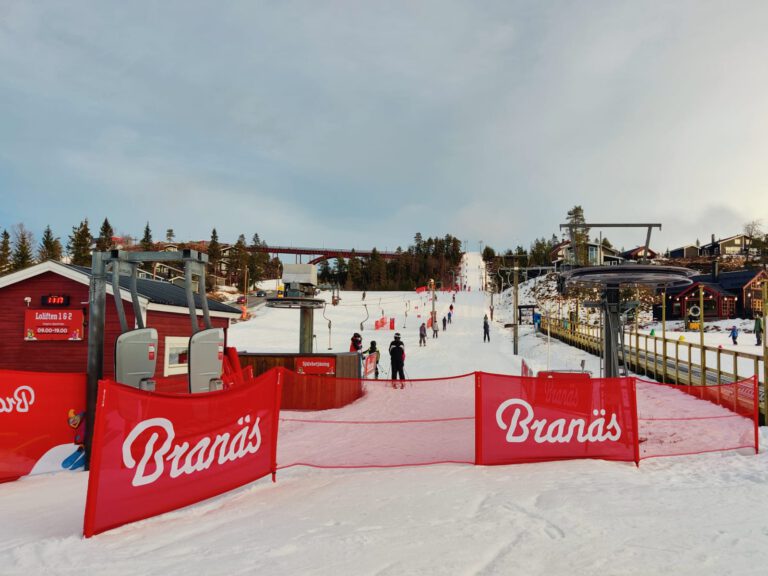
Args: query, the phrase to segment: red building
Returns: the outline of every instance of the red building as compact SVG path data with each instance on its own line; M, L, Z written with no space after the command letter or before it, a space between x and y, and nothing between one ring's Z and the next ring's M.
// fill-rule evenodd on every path
M0 369L51 372L85 372L87 367L88 311L90 269L65 265L54 261L48 261L0 278ZM145 325L158 330L157 391L182 392L187 390L187 349L192 330L185 290L173 284L152 280L138 279L139 306ZM104 374L110 377L114 371L114 348L120 329L112 288L108 282L106 304L104 357ZM212 325L225 330L225 336L231 320L241 317L239 310L209 299L208 303ZM128 278L124 277L120 292L128 325L134 328L135 322L131 293L128 289ZM199 324L203 327L200 295L195 294Z

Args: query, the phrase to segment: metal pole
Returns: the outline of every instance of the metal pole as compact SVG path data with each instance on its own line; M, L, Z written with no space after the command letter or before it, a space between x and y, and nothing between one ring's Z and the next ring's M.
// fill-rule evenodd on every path
M619 285L606 285L605 298L603 346L605 358L604 361L605 367L604 374L606 378L619 377L618 360L617 335L620 328L619 317ZM626 357L622 349L622 357L625 358L625 367L626 365Z
M764 404L763 408L764 414L764 422L768 422L768 338L766 338L766 326L768 318L767 311L768 313L768 280L764 280L762 286L762 318L763 330L762 334L763 342L763 374Z
M701 373L700 384L705 387L706 383L706 353L704 339L704 320L705 316L704 309L704 285L699 285L699 296L700 318L699 326L700 338L700 357Z
M300 310L300 346L299 353L313 353L313 342L312 338L313 334L313 319L314 309L307 307L302 307Z
M667 377L667 368L666 325L666 315L667 299L666 286L665 286L662 293L663 298L662 305L662 321L663 355L662 382L666 383Z
M105 257L108 253L94 252L92 256L92 272L89 295L88 346L87 362L86 415L85 456L85 471L89 468L98 392L98 382L103 376L103 361L106 296L106 286Z
M513 333L513 351L514 355L518 355L518 322L519 318L518 307L518 268L516 264L514 268L513 291L513 308L514 312Z

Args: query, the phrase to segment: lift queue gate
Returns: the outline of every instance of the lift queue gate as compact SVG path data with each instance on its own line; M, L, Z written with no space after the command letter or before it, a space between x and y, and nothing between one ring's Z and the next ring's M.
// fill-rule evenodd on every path
M183 261L185 272L185 287L193 333L189 340L188 363L188 386L191 393L209 392L223 388L221 378L225 342L223 329L212 327L205 292L205 269L207 255L191 250L172 252L127 252L113 250L109 252L94 252L92 258L92 272L89 296L88 352L86 397L87 401L85 451L85 469L89 469L91 446L99 381L103 376L104 330L105 323L107 270L111 272L112 287L121 330L115 346L115 379L119 382L145 390L153 390L158 348L158 335L156 329L145 327L136 286L137 266L143 262ZM121 297L120 276L129 276L136 329L129 329ZM199 298L205 329L200 329L197 317L197 302ZM193 279L197 275L199 294L195 294Z

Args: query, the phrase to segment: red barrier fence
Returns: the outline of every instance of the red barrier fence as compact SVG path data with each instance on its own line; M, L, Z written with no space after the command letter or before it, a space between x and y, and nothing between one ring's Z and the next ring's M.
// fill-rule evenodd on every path
M150 517L209 498L275 472L278 417L282 369L275 369L251 381L224 391L190 395L169 395L146 392L109 381L100 381L83 535L87 537L124 524Z
M521 376L526 377L531 377L536 376L534 372L526 362L523 358L521 365Z
M478 464L506 464L580 458L598 458L607 460L638 461L635 395L635 382L632 378L596 379L586 381L577 374L562 374L545 378L533 378L477 373L477 397L476 458Z
M85 388L86 375L77 373L46 373L0 370L0 482L14 480L25 475L81 468L83 463L81 446L84 439Z
M638 379L638 412L641 459L663 456L674 456L747 448L758 451L758 403L754 401L758 396L758 385L756 377L734 383L714 386L694 386L664 385Z
M235 363L228 368L231 387L222 391L193 395L149 393L108 381L100 381L84 528L86 536L200 501L296 464L332 468L392 467L450 463L490 465L581 458L634 461L646 458L758 447L758 384L755 378L721 386L693 387L662 385L633 378L591 379L586 374L552 373L533 378L479 372L450 378L393 382L300 375L278 367L253 379ZM35 471L45 471L45 463L61 468L61 449L78 459L79 410L84 406L85 375L0 371L0 478L7 480ZM293 389L337 399L344 408L310 412L280 412L283 381ZM278 420L281 438L277 445Z

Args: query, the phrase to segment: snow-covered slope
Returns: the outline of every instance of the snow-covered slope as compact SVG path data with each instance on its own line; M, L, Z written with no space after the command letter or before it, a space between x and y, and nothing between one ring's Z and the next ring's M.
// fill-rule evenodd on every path
M424 467L365 470L321 470L298 466L280 471L275 485L266 479L198 505L84 540L80 538L87 473L38 476L0 486L0 571L3 575L82 574L187 576L191 574L349 575L518 574L524 575L635 574L763 574L768 560L768 533L761 503L768 499L768 459L764 453L757 456L728 453L644 461L641 466L597 461L578 461L512 466L484 467L456 464ZM490 344L482 343L482 319L490 300L474 290L457 296L454 322L424 348L417 347L417 301L421 311L427 303L412 293L367 294L365 302L395 316L408 348L406 369L412 378L462 374L476 369L519 374L520 360L512 355L509 331L494 323ZM233 327L230 341L243 349L297 350L298 346L298 315L294 311L262 309L253 320ZM554 341L550 344L522 329L520 353L537 367L549 367L574 368L582 358L596 374L598 359ZM364 316L362 294L342 293L342 306L327 310L333 322L332 347L343 350ZM378 404L382 410L408 410L394 403L417 391L377 388L367 400L336 412L336 416L371 416ZM429 409L463 415L463 406L455 394L433 392ZM319 312L315 321L319 350L327 348L327 325ZM381 427L356 430L350 441L364 445ZM368 322L363 338L388 342L392 332L374 332ZM332 439L317 443L318 450L334 451ZM441 315L448 308L450 296L441 296L438 304ZM399 439L383 437L375 440L397 447ZM408 317L404 316L405 300L412 301ZM300 426L285 426L286 438Z

